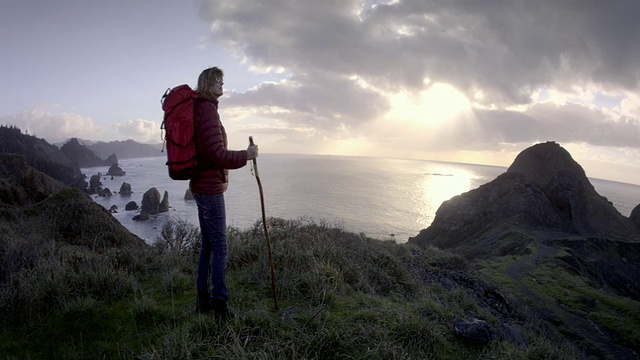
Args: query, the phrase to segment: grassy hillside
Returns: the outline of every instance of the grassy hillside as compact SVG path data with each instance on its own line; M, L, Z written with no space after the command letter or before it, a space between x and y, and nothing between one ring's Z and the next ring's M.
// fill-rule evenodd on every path
M15 209L5 211L0 247L0 261L6 265L0 274L0 357L18 359L28 358L67 359L102 358L146 359L563 359L581 358L580 349L559 335L550 325L504 288L485 280L461 258L444 252L371 239L310 221L270 219L270 234L276 271L280 310L274 309L268 264L261 223L246 231L230 229L229 287L231 292L230 303L238 317L226 322L195 313L195 273L199 246L196 228L183 222L169 222L162 231L162 236L154 246L147 247L131 242L104 241L100 234L87 232L81 240L73 241L59 236L55 226L20 237L15 231L19 225L5 220ZM499 337L484 346L454 336L453 323L459 317L483 319L495 327L507 325L520 330L526 339L526 344L518 345Z

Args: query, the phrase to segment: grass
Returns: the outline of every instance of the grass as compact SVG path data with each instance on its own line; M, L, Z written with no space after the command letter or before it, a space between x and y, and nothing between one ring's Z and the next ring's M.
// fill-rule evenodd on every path
M533 274L537 279L538 292L546 294L555 302L560 304L571 312L589 319L598 325L602 330L613 334L634 348L640 348L640 307L637 302L628 298L612 295L587 282L581 277L561 270L554 261L538 267Z
M604 290L598 285L573 271L567 270L562 258L571 255L564 249L560 248L552 257L535 258L535 266L530 267L526 275L516 276L508 271L511 265L525 261L532 263L530 256L507 256L485 260L476 266L487 277L501 284L502 288L507 289L513 293L528 293L529 299L535 299L533 304L540 309L544 309L557 324L557 329L561 332L569 333L566 327L566 323L582 319L594 326L587 331L599 331L632 349L640 349L640 308L638 302L626 297L618 296ZM575 333L568 336L576 337ZM537 251L532 248L532 254Z
M199 247L198 234L190 224L179 221L168 222L157 242L152 247L117 245L94 248L94 239L64 242L35 236L23 238L0 236L0 261L6 265L0 273L0 359L84 359L89 358L156 359L579 359L579 351L567 341L552 338L538 319L525 312L501 312L488 301L487 293L500 289L479 277L462 258L444 252L371 239L307 220L268 219L277 278L278 312L274 309L269 268L261 223L248 230L229 229L228 285L231 293L230 305L238 316L230 321L219 321L211 315L195 313L195 276ZM458 317L478 317L497 327L506 322L522 330L529 342L529 347L519 347L498 339L482 347L454 337L452 325Z

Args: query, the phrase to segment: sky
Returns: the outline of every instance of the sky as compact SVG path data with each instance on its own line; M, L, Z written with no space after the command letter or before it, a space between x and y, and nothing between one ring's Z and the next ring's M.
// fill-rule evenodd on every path
M26 132L54 143L73 137L94 141L133 140L145 143L160 143L162 114L160 99L166 89L185 83L194 87L201 70L214 65L224 69L224 96L220 98L220 115L229 137L230 149L245 149L251 134L263 153L299 153L407 158L509 166L519 152L537 143L553 140L568 150L590 177L640 184L640 0L497 1L367 0L180 0L0 0L0 77L2 84L0 100L0 124L16 125Z

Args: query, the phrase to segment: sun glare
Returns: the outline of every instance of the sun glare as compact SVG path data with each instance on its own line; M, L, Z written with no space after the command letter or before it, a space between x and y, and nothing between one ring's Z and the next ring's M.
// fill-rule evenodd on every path
M447 84L436 83L416 94L412 94L405 91L391 95L390 99L391 109L385 118L392 119L410 120L425 125L431 125L436 126L461 114L470 111L471 105L469 101L464 94Z
M441 169L436 167L426 170L420 181L416 182L416 194L420 204L421 212L424 216L418 220L422 225L426 226L430 225L437 210L443 202L448 200L455 196L471 190L471 183L475 176L470 172L465 170L443 166Z

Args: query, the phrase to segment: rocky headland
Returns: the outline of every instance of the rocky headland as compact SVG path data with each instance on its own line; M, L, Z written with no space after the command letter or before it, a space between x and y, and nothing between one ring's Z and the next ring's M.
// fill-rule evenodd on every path
M515 290L539 316L555 323L565 336L575 337L598 358L636 359L640 350L640 333L627 334L614 329L624 328L624 324L612 324L601 320L602 312L617 312L621 309L607 309L616 298L625 302L631 311L630 316L640 316L640 234L637 223L640 210L636 207L629 218L621 215L607 199L596 192L581 167L563 147L553 141L535 145L521 152L506 172L490 182L444 202L437 211L433 223L408 241L424 248L435 247L463 256L477 264L489 265L493 275Z
M114 153L110 155L104 160L99 157L91 150L84 145L79 143L78 138L71 138L68 142L63 145L60 150L71 160L79 165L80 168L83 168L99 166L107 166L118 165L118 161L117 157Z

